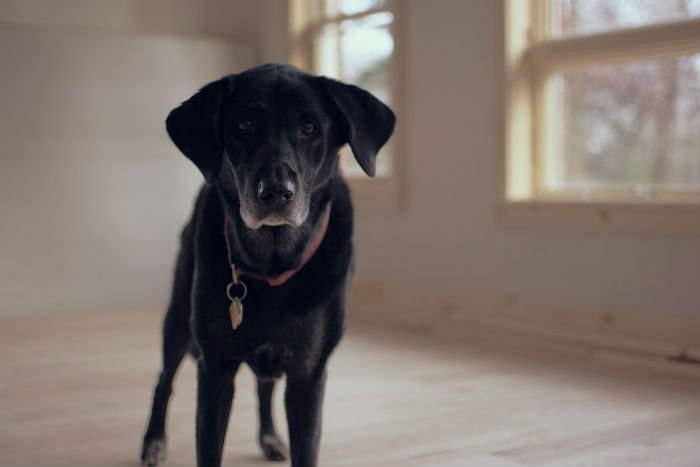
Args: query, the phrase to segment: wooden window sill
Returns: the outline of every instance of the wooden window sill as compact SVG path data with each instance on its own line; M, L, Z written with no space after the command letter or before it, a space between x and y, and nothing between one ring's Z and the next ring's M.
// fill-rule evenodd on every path
M695 203L644 202L638 201L590 201L548 200L502 201L497 204L496 213L498 220L507 227L534 228L600 233L632 233L665 234L687 236L700 236L700 205Z

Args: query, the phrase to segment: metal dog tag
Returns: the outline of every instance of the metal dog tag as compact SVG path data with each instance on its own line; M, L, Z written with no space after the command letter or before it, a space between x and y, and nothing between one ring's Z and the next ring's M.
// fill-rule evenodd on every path
M241 324L243 317L243 304L239 298L234 298L231 302L229 309L230 316L232 328L235 330Z
M235 270L235 266L232 265L232 282L227 285L226 293L230 301L229 311L232 327L234 330L241 324L243 317L243 306L242 301L247 295L247 287L245 283L239 280ZM234 296L239 292L241 296Z

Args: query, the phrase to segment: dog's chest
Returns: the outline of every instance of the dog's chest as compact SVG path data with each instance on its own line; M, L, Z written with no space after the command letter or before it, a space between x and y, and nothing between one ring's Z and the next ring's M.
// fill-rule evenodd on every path
M243 343L244 355L242 359L250 366L258 377L265 378L275 378L284 374L297 374L309 372L319 355L324 337L322 329L323 315L317 312L303 313L286 312L266 310L251 306L240 328L233 332L233 341Z

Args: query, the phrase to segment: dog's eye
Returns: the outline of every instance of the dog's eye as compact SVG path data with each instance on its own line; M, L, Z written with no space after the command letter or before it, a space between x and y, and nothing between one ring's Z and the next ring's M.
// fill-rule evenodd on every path
M316 125L312 122L307 120L302 122L301 127L301 132L305 135L307 136L312 135L316 133L317 129Z
M248 132L252 131L253 127L252 122L249 120L245 120L237 123L237 127L240 131L244 132Z

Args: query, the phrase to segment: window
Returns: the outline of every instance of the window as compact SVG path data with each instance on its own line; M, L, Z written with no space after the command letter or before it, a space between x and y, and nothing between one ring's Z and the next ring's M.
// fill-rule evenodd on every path
M700 202L700 0L506 0L507 116L505 197L511 201L543 201L693 204Z
M397 92L398 88L395 57L396 31L396 7L391 0L292 0L292 62L305 69L360 86L372 93L398 113ZM397 165L395 156L396 134L380 152L377 158L377 177L387 182L396 182ZM341 149L341 165L344 173L351 178L365 176L353 157L348 146Z

